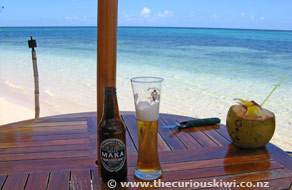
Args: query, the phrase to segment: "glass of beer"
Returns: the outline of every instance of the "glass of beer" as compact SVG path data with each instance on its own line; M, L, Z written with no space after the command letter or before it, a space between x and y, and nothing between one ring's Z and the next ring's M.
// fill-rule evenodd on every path
M134 100L136 112L137 125L138 129L138 136L139 142L138 157L137 164L135 170L135 176L141 179L146 180L153 180L159 178L162 174L162 172L159 160L157 148L158 121L159 115L159 107L161 91L161 84L164 79L157 77L135 77L131 79L132 88L134 96Z

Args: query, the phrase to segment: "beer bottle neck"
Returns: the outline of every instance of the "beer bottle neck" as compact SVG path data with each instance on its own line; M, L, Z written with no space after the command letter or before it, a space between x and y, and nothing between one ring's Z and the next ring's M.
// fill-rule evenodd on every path
M119 112L117 99L116 92L116 88L111 87L107 87L105 88L104 101L104 106L103 115L103 119L114 119L118 117L119 117Z

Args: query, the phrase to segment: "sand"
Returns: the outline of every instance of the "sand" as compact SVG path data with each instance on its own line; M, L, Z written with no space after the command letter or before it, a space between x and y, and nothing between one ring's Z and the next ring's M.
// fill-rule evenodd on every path
M34 118L34 110L29 108L12 103L3 98L0 97L0 125L3 125L9 123L25 120Z

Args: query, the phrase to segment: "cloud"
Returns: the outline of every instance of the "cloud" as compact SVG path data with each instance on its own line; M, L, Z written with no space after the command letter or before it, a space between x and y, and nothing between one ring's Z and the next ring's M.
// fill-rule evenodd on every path
M145 7L144 7L141 12L141 15L145 17L149 17L151 12L151 10L149 8Z
M168 10L165 10L164 13L164 15L169 16L173 16L173 12Z
M217 17L217 15L215 14L210 14L209 17L213 19L216 19Z
M66 16L65 19L68 20L79 20L79 17L77 16Z
M129 16L127 13L123 12L121 14L122 17L128 18Z
M260 20L263 21L264 19L264 17L260 17Z
M250 18L252 20L254 20L255 19L253 15L251 15Z
M148 7L143 7L143 9L141 9L140 13L136 14L131 14L127 12L123 12L119 13L119 24L124 25L141 25L147 23L156 24L156 25L161 22L165 22L168 18L172 18L174 16L174 12L170 10L166 9L160 12L154 12Z
M243 11L241 14L240 12L240 16L245 16L245 13Z
M166 10L162 13L158 13L157 16L158 17L164 18L165 17L169 17L173 16L173 11Z
M66 15L65 20L70 21L87 21L88 17L86 16L80 16L82 17L76 16L67 16Z
M128 12L123 12L119 14L119 17L118 22L124 23L128 23L138 21L136 20L140 17L132 15L127 13Z

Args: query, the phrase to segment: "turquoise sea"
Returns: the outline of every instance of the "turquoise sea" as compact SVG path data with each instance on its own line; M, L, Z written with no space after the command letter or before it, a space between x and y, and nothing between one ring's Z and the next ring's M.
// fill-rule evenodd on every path
M271 97L264 107L274 112L277 118L277 128L272 142L286 149L291 149L292 145L292 55L292 31L258 30L225 29L187 28L126 27L118 27L118 39L117 62L118 66L117 83L120 110L134 110L130 82L130 78L136 76L154 75L165 78L163 86L161 112L181 114L197 117L220 117L224 124L228 108L236 102L232 98L240 98L262 102L275 85L281 80L284 75L288 77ZM45 115L96 110L96 65L97 27L44 27L36 28L32 27L10 28L0 27L0 96L11 102L33 108L33 73L31 59L31 51L28 47L27 42L32 35L37 41L37 54L39 71L41 95L41 115Z

